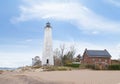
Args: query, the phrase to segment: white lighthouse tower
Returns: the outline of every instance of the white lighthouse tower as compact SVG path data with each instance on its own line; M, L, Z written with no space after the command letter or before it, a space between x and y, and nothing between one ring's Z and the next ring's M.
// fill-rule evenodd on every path
M53 54L52 41L52 29L50 23L48 23L50 22L46 23L44 34L44 40L43 53L42 61L42 65L54 65Z

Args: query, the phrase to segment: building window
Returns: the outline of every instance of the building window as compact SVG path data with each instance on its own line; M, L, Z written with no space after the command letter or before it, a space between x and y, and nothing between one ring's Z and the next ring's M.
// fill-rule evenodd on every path
M101 59L99 59L99 62L101 62Z
M93 57L92 61L94 62L95 60Z
M107 62L107 59L105 59L105 62Z

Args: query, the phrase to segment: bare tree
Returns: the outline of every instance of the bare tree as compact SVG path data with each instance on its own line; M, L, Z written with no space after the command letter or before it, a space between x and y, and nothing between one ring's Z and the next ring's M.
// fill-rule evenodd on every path
M65 46L65 44L61 44L63 45L60 45L60 51L62 58L64 56Z
M54 65L56 66L60 66L61 64L61 60L60 55L61 57L60 52L60 51L57 47L54 52Z
M70 50L64 55L62 61L63 59L63 64L65 65L73 62L73 58L75 54L75 50L74 46L70 46Z
M60 45L60 52L61 56L60 54L61 60L61 64L63 67L63 59L65 48L65 44L61 44L63 45Z
M54 56L59 57L60 57L60 51L57 47L54 51Z
M120 53L118 58L119 66L120 64ZM118 49L120 49L120 46L118 46Z
M82 57L80 56L82 55L78 54L75 61L78 62L80 62Z
M75 54L75 50L74 46L70 46L68 50L69 51L65 53L65 49L66 49L64 44L62 44L61 46L60 44L60 49L57 48L54 52L54 61L55 65L63 65L61 66L68 64L68 63L72 63L73 61L74 56Z
M72 61L76 51L74 46L72 46L74 45L70 46L70 52L69 50L70 54L70 60Z

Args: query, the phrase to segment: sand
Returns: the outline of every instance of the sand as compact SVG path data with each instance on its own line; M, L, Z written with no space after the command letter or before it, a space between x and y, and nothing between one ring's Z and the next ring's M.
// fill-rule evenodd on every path
M84 70L76 70L74 71L58 71L42 72L5 72L1 74L0 75L0 84L120 84L120 71L100 71Z

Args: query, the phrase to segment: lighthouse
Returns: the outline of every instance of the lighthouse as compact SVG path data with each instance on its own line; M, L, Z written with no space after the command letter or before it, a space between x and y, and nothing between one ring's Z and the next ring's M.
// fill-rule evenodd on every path
M52 28L49 22L47 23L46 24L46 25L44 29L44 38L43 51L42 61L42 65L54 65L53 55L53 51L52 40Z

